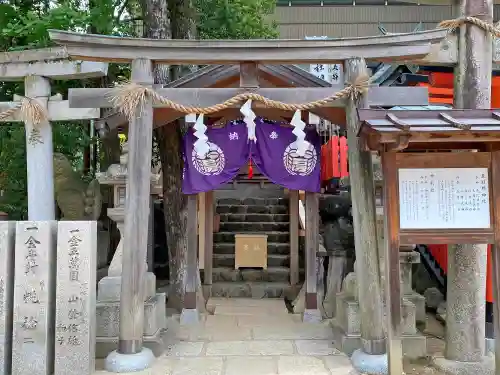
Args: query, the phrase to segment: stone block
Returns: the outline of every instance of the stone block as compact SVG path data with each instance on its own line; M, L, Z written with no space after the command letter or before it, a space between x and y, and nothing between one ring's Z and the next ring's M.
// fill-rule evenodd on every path
M346 334L351 335L355 335L360 334L359 304L352 296L341 293L337 296L337 314L336 321L339 326Z
M97 304L96 324L97 328L97 333L99 337L117 337L119 334L120 308L120 302L105 302L99 301ZM166 318L165 303L166 297L164 293L159 293L145 302L144 311L144 336L151 336L155 335L157 331L165 328L166 324Z
M95 371L96 302L97 238L97 223L93 221L60 221L58 225L57 248L56 307L56 334L54 375L88 375Z
M419 323L425 324L427 319L426 320L426 315L425 298L421 295L415 292L413 292L409 294L405 294L404 297L406 299L415 305L416 313L416 322Z
M144 347L148 348L153 351L154 355L157 357L161 356L164 352L169 340L167 330L159 330L152 336L143 336L143 343ZM118 343L118 337L99 337L99 335L96 339L96 358L106 358L108 354L117 349Z
M12 363L12 330L13 308L14 274L14 266L15 222L0 221L0 313L0 375L10 375Z
M56 221L36 221L34 222L17 222L16 229L15 256L15 275L14 298L12 356L12 373L18 375L52 375L54 369L55 323L55 301L56 245L55 241Z
M415 359L423 357L427 355L427 341L425 336L418 334L412 335L402 335L402 346L404 357L411 359ZM350 357L354 351L361 348L361 335L346 335L342 330L337 327L333 327L334 337L335 337L334 341L340 344L340 350Z
M121 288L121 276L108 276L103 278L99 281L97 297L99 302L114 302L120 300ZM155 296L156 290L156 279L155 275L151 272L147 272L145 275L145 301Z

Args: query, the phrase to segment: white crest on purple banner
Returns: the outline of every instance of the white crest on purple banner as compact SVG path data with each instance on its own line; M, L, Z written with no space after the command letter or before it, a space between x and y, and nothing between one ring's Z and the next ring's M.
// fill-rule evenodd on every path
M283 160L284 166L287 171L290 175L294 175L305 176L310 175L314 170L316 166L318 159L317 153L315 148L310 142L303 140L301 145L306 146L304 154L299 153L299 146L297 141L290 143L285 150L283 156Z
M208 150L205 155L201 155L193 148L192 157L192 163L195 168L199 173L204 175L209 176L219 175L223 170L225 165L225 156L221 148L215 143L207 142Z

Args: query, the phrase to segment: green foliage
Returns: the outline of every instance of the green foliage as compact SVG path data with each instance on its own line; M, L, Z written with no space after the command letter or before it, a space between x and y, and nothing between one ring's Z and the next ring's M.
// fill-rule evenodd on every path
M273 12L275 7L275 0L197 0L198 18L199 16L198 31L199 37L203 39L265 39L276 38L278 34L277 28L275 23L270 21L270 16Z
M110 35L134 35L137 29L130 17L141 13L142 1L134 0L37 0L0 0L0 51L11 51L52 46L48 33L49 29L69 30ZM232 39L273 38L277 37L277 29L275 24L269 20L275 5L275 0L196 0L196 18L199 37L205 39ZM0 124L0 194L0 210L8 213L10 218L18 220L27 218L27 192L26 145L24 126L18 124ZM81 169L83 162L82 156L85 149L93 140L88 137L88 123L73 122L53 123L53 137L54 151L62 153L69 157L76 169ZM77 81L52 81L53 94L60 93L66 96L68 88L106 84L129 76L129 67L111 64L108 71L109 80L103 83L95 80ZM0 82L0 101L11 101L14 94L23 95L23 82L11 83Z

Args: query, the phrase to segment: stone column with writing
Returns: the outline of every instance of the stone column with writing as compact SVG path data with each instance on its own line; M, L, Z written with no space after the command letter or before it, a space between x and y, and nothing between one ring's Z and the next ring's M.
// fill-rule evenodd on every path
M96 292L95 288L96 280L97 252L97 221L61 221L58 226L57 247L57 258L56 321L55 354L55 364L54 375L85 375L92 374L95 370L96 308Z
M14 247L15 223L4 221L0 223L0 315L0 375L11 375L12 339L13 298L14 276Z
M21 375L52 375L54 367L54 344L55 332L54 328L55 302L56 245L55 241L56 227L56 221L36 221L32 222L17 222L15 242L15 270L13 324L12 351L12 374Z
M113 186L114 192L114 207L108 209L108 215L117 225L120 235L120 240L108 270L108 275L99 281L97 295L97 319L96 358L104 358L112 351L116 349L118 341L122 266L124 230L127 171L127 157L128 147L125 142L122 149L123 153L120 158L120 164L112 164L106 172L97 174L97 178L100 184ZM156 278L153 272L146 272L145 293L144 346L149 348L158 356L163 352L164 348L163 342L166 325L166 297L165 293L156 293ZM151 178L152 186L158 185L160 175L152 173ZM144 266L147 270L147 260L144 258ZM152 189L153 193L158 190Z

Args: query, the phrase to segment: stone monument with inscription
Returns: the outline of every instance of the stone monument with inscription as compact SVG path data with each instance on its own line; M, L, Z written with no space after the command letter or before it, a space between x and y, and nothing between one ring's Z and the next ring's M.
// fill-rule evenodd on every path
M99 281L97 296L97 334L96 355L99 359L106 357L111 351L115 350L118 340L122 266L124 224L125 212L127 169L127 156L128 146L125 142L123 146L123 152L120 158L120 164L112 164L106 172L98 174L97 178L101 184L114 186L114 207L108 209L108 216L115 221L120 232L120 241L112 260L108 271L108 275ZM146 272L145 294L144 344L158 356L163 352L163 334L166 328L166 293L156 293L156 276L151 272ZM153 185L158 183L159 175L151 174L151 181ZM147 270L147 263L145 258L144 266Z
M56 316L55 357L55 364L54 375L91 375L95 370L96 310L96 290L97 238L97 221L60 221L58 226L57 249L57 263Z
M0 313L0 375L11 375L12 341L13 296L14 278L14 247L15 223L6 221L0 222Z
M55 240L56 232L56 221L31 221L29 222L17 222L15 242L15 270L12 351L12 374L21 375L52 375L54 370L55 306L56 244Z

